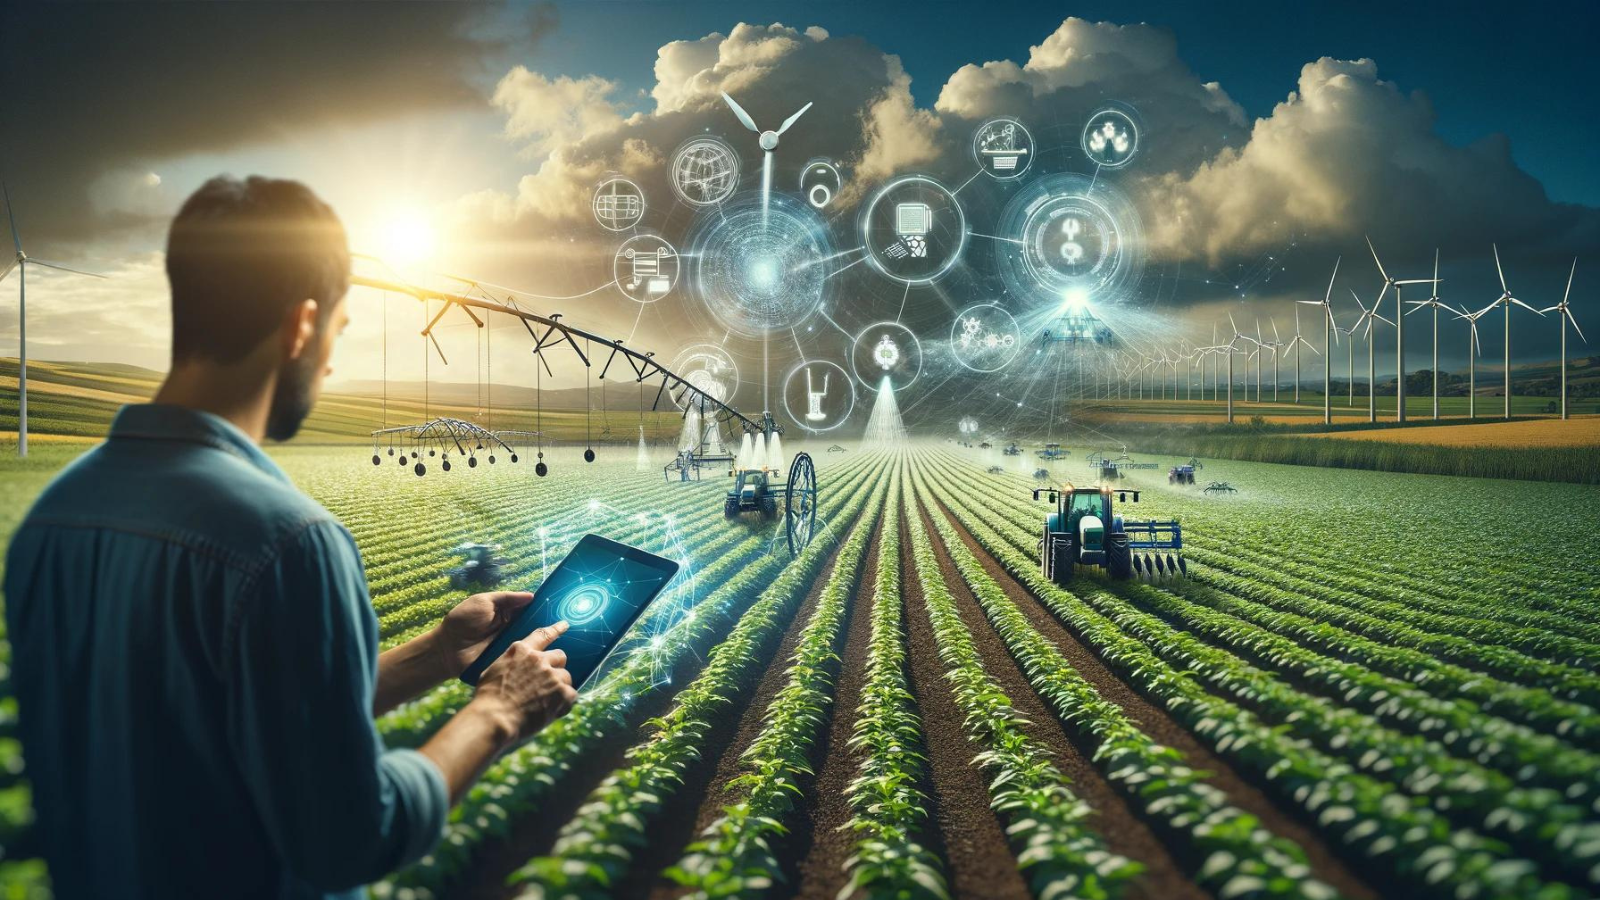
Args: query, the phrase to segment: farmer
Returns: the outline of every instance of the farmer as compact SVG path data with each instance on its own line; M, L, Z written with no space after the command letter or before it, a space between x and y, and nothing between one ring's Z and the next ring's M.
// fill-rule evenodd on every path
M448 809L497 755L565 713L576 698L562 651L543 649L566 628L561 622L518 643L483 674L473 698L419 749L384 749L373 718L458 675L532 597L503 591L469 597L426 634L382 652L360 557L351 535L326 510L298 491L258 444L292 438L319 394L336 340L346 324L350 260L344 228L332 210L300 183L254 177L212 179L186 201L171 226L165 260L171 291L171 367L154 401L121 409L105 442L69 466L46 489L15 534L6 561L4 591L20 730L37 813L36 833L58 898L322 897L350 892L426 854L440 837Z

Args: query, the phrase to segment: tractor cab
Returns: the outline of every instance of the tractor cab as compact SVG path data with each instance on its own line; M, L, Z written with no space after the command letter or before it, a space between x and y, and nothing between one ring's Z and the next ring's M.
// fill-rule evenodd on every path
M745 512L759 512L765 518L774 518L777 512L777 500L774 481L779 472L763 467L734 469L732 473L734 481L728 492L725 502L725 517L732 519ZM781 486L784 491L788 488L786 484Z
M1071 580L1076 565L1102 566L1112 579L1130 579L1136 572L1142 575L1176 575L1187 572L1181 552L1181 531L1178 521L1127 521L1114 510L1114 502L1139 501L1141 491L1104 486L1079 488L1068 484L1058 488L1036 488L1031 491L1034 501L1042 498L1054 506L1054 511L1046 515L1041 543L1041 572L1055 583L1065 585Z

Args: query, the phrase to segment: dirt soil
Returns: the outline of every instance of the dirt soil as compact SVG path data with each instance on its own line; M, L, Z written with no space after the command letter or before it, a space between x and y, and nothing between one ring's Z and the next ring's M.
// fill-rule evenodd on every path
M940 511L955 528L964 543L1040 633L1049 638L1085 679L1095 686L1101 696L1120 706L1150 737L1181 752L1192 767L1211 773L1207 781L1225 794L1232 805L1259 818L1266 829L1294 841L1305 850L1314 874L1352 900L1376 898L1380 895L1337 856L1318 834L1297 816L1280 807L1261 790L1244 779L1186 729L1107 668L1103 661L1073 632L1062 624L1026 587L1015 579L942 507Z

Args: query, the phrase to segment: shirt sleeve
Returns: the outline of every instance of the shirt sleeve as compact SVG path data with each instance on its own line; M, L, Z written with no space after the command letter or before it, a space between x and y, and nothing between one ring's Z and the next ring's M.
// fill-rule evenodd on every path
M377 628L357 550L347 532L333 522L311 524L264 568L233 614L227 700L230 743L269 838L292 874L323 891L341 890L369 883L428 852L440 837L449 805L443 776L430 760L412 750L385 751L371 715L377 672Z

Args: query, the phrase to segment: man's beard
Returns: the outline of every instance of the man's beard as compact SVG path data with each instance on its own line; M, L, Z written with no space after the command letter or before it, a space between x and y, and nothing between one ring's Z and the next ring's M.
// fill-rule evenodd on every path
M308 346L308 351L293 361L280 372L269 410L265 433L266 438L275 441L287 441L294 436L314 405L313 389L318 362Z

